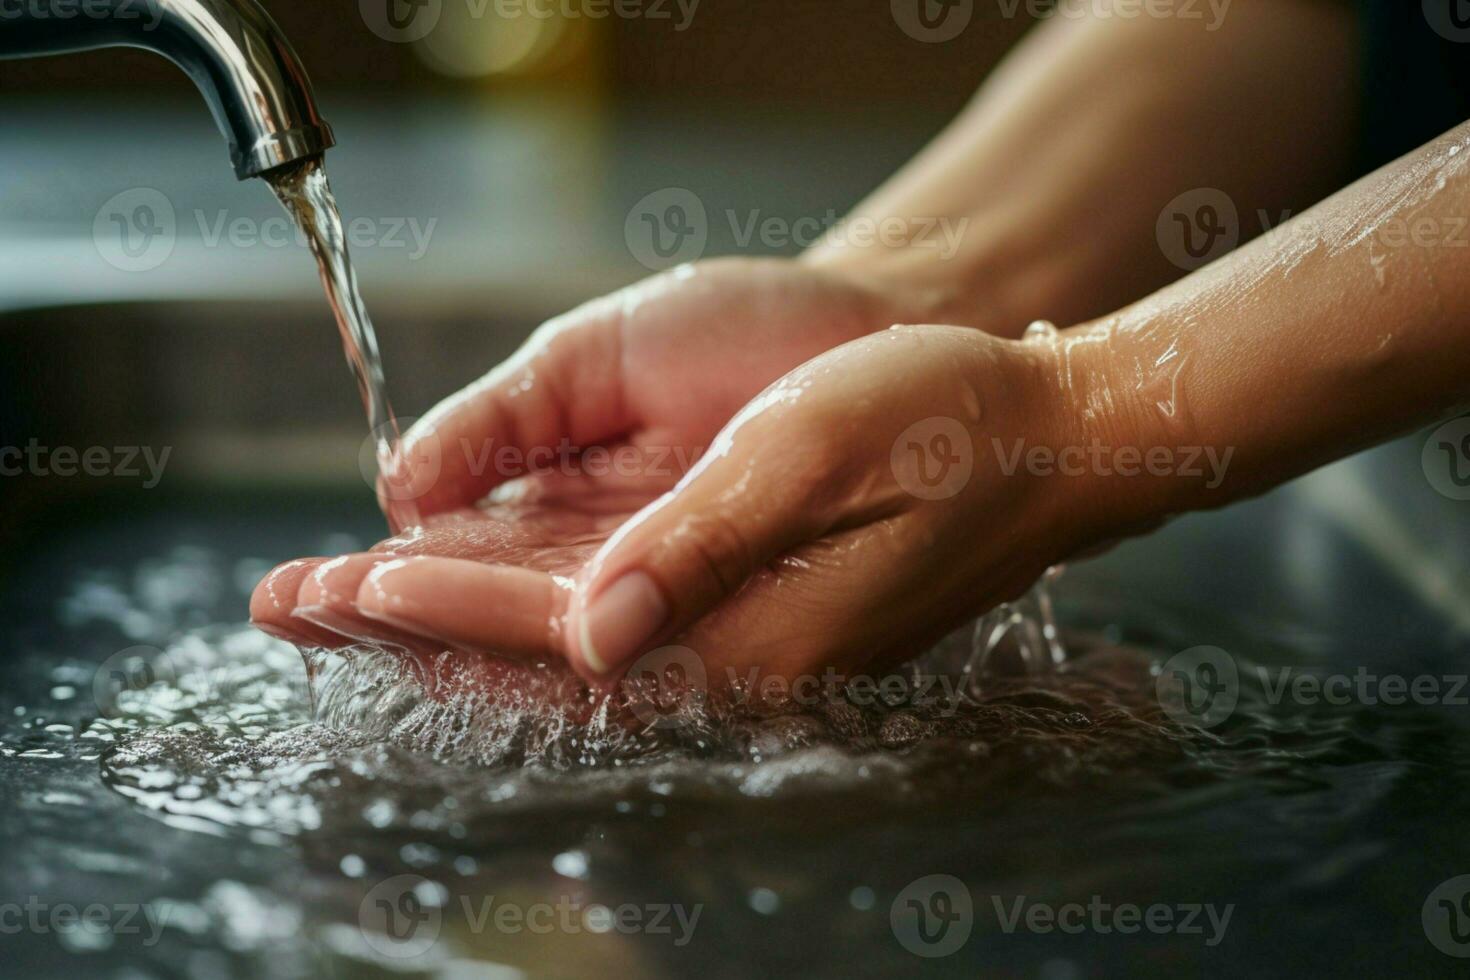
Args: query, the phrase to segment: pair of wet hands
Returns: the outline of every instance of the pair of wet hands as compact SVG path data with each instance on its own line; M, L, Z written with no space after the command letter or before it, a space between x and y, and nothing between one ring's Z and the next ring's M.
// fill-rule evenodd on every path
M257 586L250 612L259 627L303 646L337 648L366 643L392 650L423 667L450 649L483 677L549 667L596 688L613 684L643 653L672 643L694 651L712 679L772 675L789 680L831 668L853 672L887 666L921 652L962 621L1016 595L1083 540L1074 505L1024 475L986 469L962 443L989 438L1078 439L1057 402L1058 360L1046 346L1001 340L967 327L890 325L921 321L923 302L794 261L726 260L675 270L598 300L541 327L514 358L439 406L409 432L378 489L386 511L410 499L423 520L363 554L303 559L278 567ZM568 446L601 448L603 465L556 450ZM964 470L935 486L926 467Z

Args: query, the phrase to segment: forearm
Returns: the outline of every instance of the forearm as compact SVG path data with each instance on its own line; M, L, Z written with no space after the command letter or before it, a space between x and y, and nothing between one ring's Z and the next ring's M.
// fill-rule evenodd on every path
M1312 468L1470 405L1470 123L1348 188L1273 233L1110 319L1064 332L1058 346L1076 416L1099 418L1119 441L1151 446L1208 448L1230 463L1219 482L1173 473L1111 482L1125 522L1220 505L1264 490Z
M1191 4L1205 19L1132 17L1056 18L1033 33L986 83L969 109L923 153L853 212L854 218L904 220L916 233L940 219L961 233L957 250L934 236L904 245L820 246L805 259L924 291L934 299L933 321L969 324L1014 336L1034 317L1070 324L1119 308L1183 274L1160 250L1155 227L1161 209L1179 193L1201 187L1219 187L1243 204L1244 233L1253 234L1257 210L1277 221L1283 210L1308 205L1346 180L1355 111L1355 24L1349 5L1311 0L1234 0L1214 31L1205 6Z

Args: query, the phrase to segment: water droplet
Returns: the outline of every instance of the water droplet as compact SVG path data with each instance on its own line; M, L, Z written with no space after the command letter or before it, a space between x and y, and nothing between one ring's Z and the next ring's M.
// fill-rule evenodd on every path
M1037 342L1046 341L1056 338L1059 332L1055 324L1046 320L1037 320L1028 325L1021 338L1026 342Z

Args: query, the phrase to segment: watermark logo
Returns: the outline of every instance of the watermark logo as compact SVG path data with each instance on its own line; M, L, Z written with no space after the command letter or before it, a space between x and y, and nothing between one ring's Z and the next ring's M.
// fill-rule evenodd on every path
M211 214L201 209L194 209L193 218L200 240L206 248L214 249L226 244L237 249L258 248L281 249L294 247L305 250L311 246L307 235L295 222L282 214L261 220L250 216L231 216L228 210L218 210ZM439 219L434 217L423 221L415 217L376 217L358 216L346 221L342 229L342 240L353 250L380 249L405 250L407 261L418 262L427 254Z
M969 227L969 217L955 219L949 216L910 216L891 215L880 218L857 216L841 219L833 208L823 216L808 215L794 218L766 214L759 208L742 214L733 208L724 212L733 240L739 249L748 249L757 242L767 250L797 248L808 250L819 244L829 248L849 248L868 249L878 246L891 249L933 250L944 262L954 258Z
M1160 213L1156 225L1156 237L1161 249L1168 260L1182 270L1193 272L1234 249L1240 240L1240 221L1235 202L1226 194L1217 188L1198 188L1181 194L1168 203Z
M1251 668L1253 686L1268 705L1328 706L1470 706L1470 674L1379 674L1362 665L1350 672L1305 671L1291 666L1269 667L1257 664ZM1173 656L1161 668L1155 683L1160 706L1178 722L1203 728L1213 728L1229 718L1238 705L1243 675L1237 661L1224 649L1200 645Z
M100 713L106 718L116 718L129 713L132 698L157 684L171 685L177 683L179 676L178 667L166 652L155 647L140 645L122 650L110 656L98 667L93 680L94 699Z
M687 474L704 452L703 446L669 445L577 446L564 437L555 444L533 445L527 448L489 438L478 440L461 437L448 444L449 457L468 476L497 484L528 475L553 473L567 478L618 479L654 478L671 483ZM418 499L431 490L441 476L446 460L446 447L432 428L415 437L408 449L390 460L385 450L398 440L392 422L376 426L359 446L358 467L369 487L378 487L380 479L385 499L399 501ZM400 430L409 430L414 417L403 417L398 420Z
M423 955L437 942L442 926L444 900L445 896L443 887L415 874L405 874L389 878L375 885L365 896L359 906L359 924L365 940L378 953L390 959L406 959Z
M944 43L959 37L971 23L975 10L975 0L891 0L891 11L894 21L907 36L922 43Z
M1452 877L1438 885L1427 897L1421 910L1421 921L1426 936L1436 949L1449 956L1459 958L1470 958L1470 874Z
M1470 0L1422 0L1424 16L1433 30L1448 41L1459 43L1470 43Z
M93 240L102 259L123 272L145 272L159 268L171 258L186 227L191 241L197 240L204 248L267 249L299 248L304 251L311 247L305 232L283 213L262 219L246 215L233 215L225 208L211 212L196 208L181 216L167 196L154 188L127 189L107 201L94 216ZM406 252L408 261L419 261L428 253L439 218L357 216L342 225L343 241L354 250L382 249Z
M671 645L653 650L639 658L624 675L622 686L629 708L640 721L652 728L672 728L682 724L691 711L699 711L707 701L708 679L704 663L695 651L685 646Z
M391 43L411 43L422 39L432 32L438 24L443 11L443 0L359 0L360 14L367 28L380 38Z
M822 214L786 215L770 213L761 208L743 209L727 208L713 216L702 199L685 188L665 188L645 196L630 211L625 222L625 241L632 255L644 266L656 272L701 258L705 253L718 216L720 232L726 232L737 250L787 251L808 250L814 247L869 249L875 247L934 251L945 262L958 255L969 227L968 217L888 215L880 218L860 215L843 219L834 208Z
M1447 498L1461 501L1470 500L1470 414L1442 424L1429 436L1422 449L1421 464L1427 480L1436 491Z
M671 187L652 192L636 203L627 215L624 231L625 241L630 252L638 262L653 271L660 271L702 258L708 243L709 223L704 203L694 192L685 188Z
M968 485L974 471L974 450L971 435L962 423L950 417L935 416L910 425L895 441L890 450L890 467L902 490L918 498L931 501L953 498Z
M1023 14L1029 19L1042 20L1058 17L1070 20L1087 19L1095 21L1119 20L1130 21L1145 19L1196 22L1202 25L1207 33L1214 33L1222 27L1233 0L994 0L1000 17L1009 20Z
M154 188L140 187L123 191L106 201L94 217L93 242L100 256L110 265L124 272L142 272L158 268L173 254L177 238L177 218L172 202L160 191Z
M437 944L448 916L455 935L483 936L491 932L503 935L606 934L665 936L677 947L684 947L691 941L704 905L685 906L677 903L625 903L614 906L590 903L571 896L526 904L504 901L493 895L471 896L463 893L452 902L448 888L415 874L403 874L384 880L367 892L359 906L359 927L366 942L386 959L402 961L425 955Z
M1164 663L1156 679L1156 694L1163 709L1177 722L1207 729L1219 725L1232 715L1238 703L1240 691L1239 669L1234 658L1222 648L1211 646L1197 646L1178 653Z
M951 875L935 874L917 879L904 888L894 900L890 908L890 926L895 937L905 949L919 957L933 959L951 955L961 949L969 939L974 923L974 911L971 893L963 881Z
M499 21L513 21L523 18L544 22L554 20L568 21L609 19L663 21L671 23L676 34L691 28L701 0L457 0L463 3L463 16L476 22L491 17ZM363 21L376 36L393 43L411 43L425 38L440 25L445 0L358 0Z

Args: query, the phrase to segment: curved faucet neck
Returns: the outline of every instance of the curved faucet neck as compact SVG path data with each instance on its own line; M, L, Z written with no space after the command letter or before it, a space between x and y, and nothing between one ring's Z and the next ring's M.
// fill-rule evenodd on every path
M309 79L282 32L256 0L90 0L60 17L45 4L28 4L0 13L0 58L37 56L123 46L147 49L167 57L184 69L202 92L229 147L232 165L241 180L324 153L335 141L330 127L319 115Z

